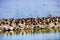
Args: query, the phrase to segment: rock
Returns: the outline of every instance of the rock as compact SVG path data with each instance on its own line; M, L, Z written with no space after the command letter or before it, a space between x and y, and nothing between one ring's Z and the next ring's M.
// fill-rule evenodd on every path
M12 27L10 27L10 29L12 32L14 28Z

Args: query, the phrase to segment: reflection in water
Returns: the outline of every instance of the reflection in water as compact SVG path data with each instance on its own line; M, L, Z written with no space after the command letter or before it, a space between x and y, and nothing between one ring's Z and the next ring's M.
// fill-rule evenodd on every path
M58 32L56 31L60 32L60 29L57 29L55 30L51 28L52 29L29 29L21 30L9 31L0 31L0 34L25 34L29 33L32 34L39 33L43 33L54 32Z
M12 31L0 32L0 40L60 40L60 32L56 31L55 32L51 31L49 32L48 30L42 29L44 30L24 30L16 31Z
M60 27L59 29L55 29L55 30L51 28L47 29L27 29L21 30L9 31L0 31L0 34L11 34L9 35L16 34L29 34L27 33L32 34L40 33L44 33L55 32L60 32Z
M27 30L23 30L13 31L1 31L0 34L0 40L59 40L60 39L60 35L59 37L60 33L58 30L60 29L52 30L54 29L51 29L47 30L49 29L25 29Z
M0 34L0 40L60 40L60 32L52 32L44 33L40 32L40 33L31 34L29 33L21 35L23 34L2 34L4 35ZM6 31L6 33L7 33L7 32Z

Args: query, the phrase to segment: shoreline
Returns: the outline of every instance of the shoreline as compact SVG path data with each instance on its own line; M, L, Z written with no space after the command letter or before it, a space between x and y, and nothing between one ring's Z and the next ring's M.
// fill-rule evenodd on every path
M53 30L59 29L60 31L60 17L54 17L48 16L50 17L37 18L39 17L35 18L24 18L20 19L22 18L16 19L13 18L9 19L1 19L0 22L0 31L16 31L20 30L33 29L55 29Z
M18 30L12 31L0 31L0 34L11 34L9 35L16 34L31 34L42 33L51 33L56 32L60 32L60 27L59 29L55 29L55 30L51 28L49 29L32 29L20 30L16 31Z

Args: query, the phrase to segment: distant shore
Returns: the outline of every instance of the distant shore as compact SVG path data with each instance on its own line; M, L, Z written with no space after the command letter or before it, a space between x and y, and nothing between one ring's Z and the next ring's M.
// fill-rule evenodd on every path
M16 31L21 30L34 29L34 30L37 29L48 29L48 30L52 29L56 31L57 30L59 29L60 31L60 17L54 17L48 16L50 17L45 17L41 18L37 17L38 18L24 18L20 19L22 18L16 19L13 18L9 19L1 19L0 22L0 31ZM51 31L52 31L53 30L51 30Z

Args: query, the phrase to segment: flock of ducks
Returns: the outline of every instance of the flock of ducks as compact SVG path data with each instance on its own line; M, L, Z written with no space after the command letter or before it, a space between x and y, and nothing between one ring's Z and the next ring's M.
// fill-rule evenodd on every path
M4 19L0 20L0 31L5 30L7 31L10 30L8 31L13 30L18 30L31 28L33 29L34 28L60 28L60 17L45 17L41 18L37 17L38 18L25 18L19 19L21 18L15 19L14 18L8 19Z

